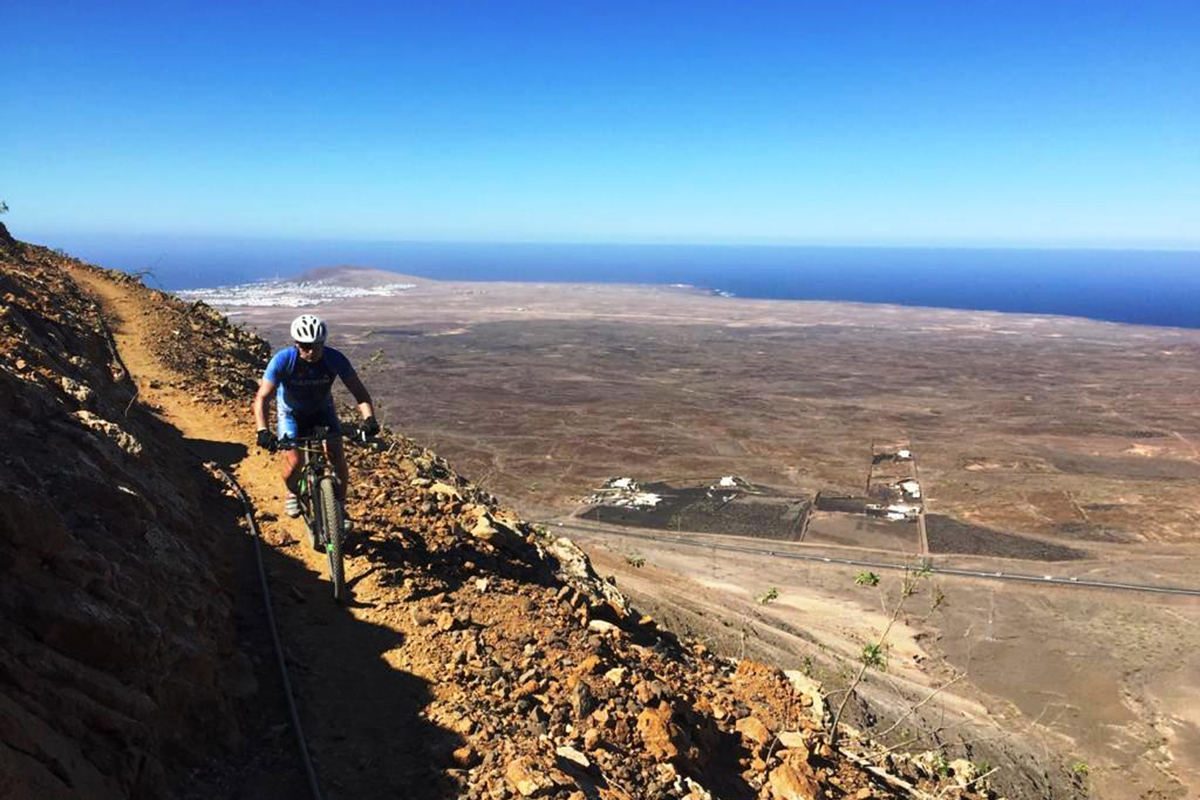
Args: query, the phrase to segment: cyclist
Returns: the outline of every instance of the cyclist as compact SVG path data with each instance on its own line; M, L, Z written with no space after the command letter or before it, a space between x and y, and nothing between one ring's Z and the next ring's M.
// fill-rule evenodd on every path
M265 371L253 403L258 446L274 451L280 438L309 435L315 426L326 426L330 431L324 447L338 478L336 491L344 509L349 473L341 440L341 431L332 396L333 382L339 377L353 396L363 419L362 430L370 437L380 432L370 395L347 358L340 351L326 346L327 324L315 315L303 314L291 322L290 333L294 344L274 354ZM283 479L286 487L284 513L296 518L301 512L297 496L301 455L296 449L288 449L280 452ZM277 414L277 434L270 431L267 424L267 407L273 394L276 398Z

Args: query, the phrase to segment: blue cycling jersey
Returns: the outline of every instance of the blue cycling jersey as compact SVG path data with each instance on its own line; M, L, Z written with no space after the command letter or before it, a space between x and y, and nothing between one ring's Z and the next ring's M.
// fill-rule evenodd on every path
M349 360L339 350L326 346L320 359L312 364L300 358L298 348L292 346L275 353L263 374L263 379L277 385L276 400L280 413L292 413L300 415L310 415L330 405L332 386L336 378L348 379L356 374Z

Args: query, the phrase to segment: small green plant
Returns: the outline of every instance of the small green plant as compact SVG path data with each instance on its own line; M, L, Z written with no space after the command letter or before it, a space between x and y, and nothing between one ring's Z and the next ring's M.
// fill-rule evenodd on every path
M768 604L778 599L779 595L778 589L775 587L770 587L759 599L760 604Z
M876 644L869 644L864 646L862 653L862 661L865 666L883 671L887 671L886 649L886 645Z
M625 556L626 563L636 568L642 568L645 564L645 558L635 553L631 554Z
M933 768L937 775L943 777L948 777L950 770L949 762L944 753L938 752L934 758L932 764Z
M858 574L855 579L856 586L877 586L880 581L879 575L871 571L863 571Z
M1090 774L1090 768L1086 761L1076 761L1071 768L1073 773L1080 776L1086 776Z
M886 625L875 643L864 645L857 673L843 692L841 701L833 715L829 737L832 744L837 744L840 723L846 707L868 669L875 668L886 671L887 662L886 657L888 636L896 623L907 600L916 593L918 581L932 573L926 560L917 567L906 568L904 577L901 583L897 598L894 602Z
M982 776L993 771L993 766L988 761L984 760L973 764L977 775Z

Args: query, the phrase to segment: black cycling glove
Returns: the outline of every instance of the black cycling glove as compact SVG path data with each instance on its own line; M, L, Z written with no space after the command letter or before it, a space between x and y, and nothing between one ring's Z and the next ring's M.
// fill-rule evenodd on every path
M365 436L372 437L376 435L380 432L380 425L374 416L369 416L362 421L361 430Z
M275 434L268 429L262 429L257 431L257 445L264 450L273 451L277 448L278 440Z

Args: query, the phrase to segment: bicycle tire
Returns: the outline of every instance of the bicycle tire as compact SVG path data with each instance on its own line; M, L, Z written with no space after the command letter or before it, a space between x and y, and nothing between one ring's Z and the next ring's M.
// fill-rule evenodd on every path
M301 477L297 494L297 500L300 505L301 512L299 517L304 527L306 540L310 548L317 552L321 549L321 536L318 530L321 522L314 513L313 505L310 501L309 484L305 477ZM315 500L315 497L310 499Z
M338 603L346 602L346 590L344 574L344 564L342 547L343 531L343 518L341 506L337 499L333 477L325 476L318 480L319 511L325 536L325 543L334 598Z

